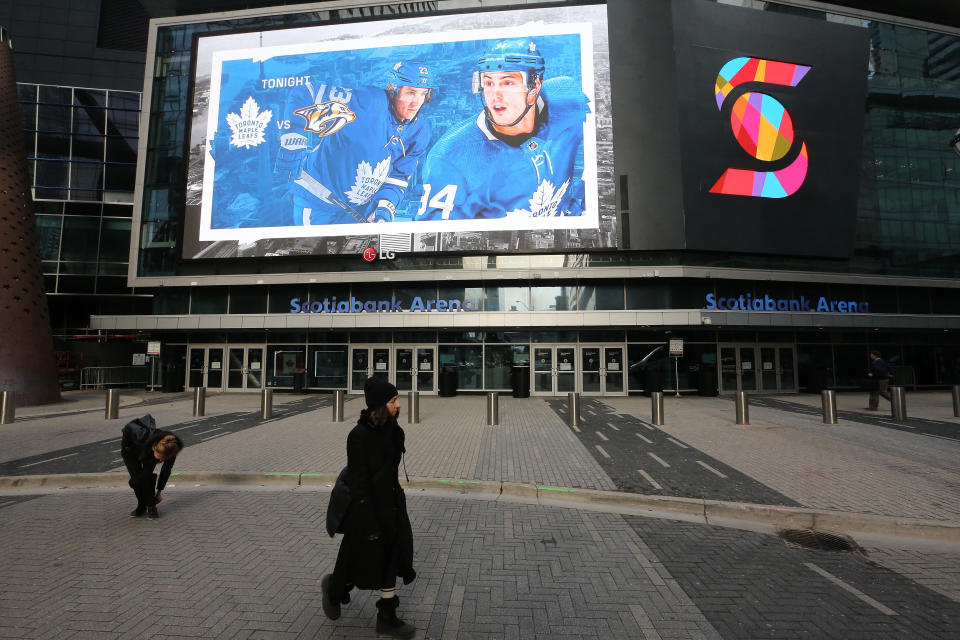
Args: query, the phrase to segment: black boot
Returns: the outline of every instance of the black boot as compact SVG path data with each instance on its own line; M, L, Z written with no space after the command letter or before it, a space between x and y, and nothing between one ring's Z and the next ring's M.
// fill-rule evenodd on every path
M399 603L397 596L390 598L380 598L376 604L378 611L376 626L377 633L382 634L386 634L395 638L408 639L413 637L416 631L414 626L403 621L398 618L396 613Z
M325 615L331 620L335 620L339 618L341 614L340 599L334 596L332 587L333 574L327 574L321 579L322 599L322 608Z

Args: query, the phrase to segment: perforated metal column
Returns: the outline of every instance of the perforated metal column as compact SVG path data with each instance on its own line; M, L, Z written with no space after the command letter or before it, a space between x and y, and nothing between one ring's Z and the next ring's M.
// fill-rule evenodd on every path
M15 391L18 406L25 406L54 402L60 399L47 303L45 296L35 222L33 213L20 113L17 96L12 52L4 31L0 30L0 148L0 390Z

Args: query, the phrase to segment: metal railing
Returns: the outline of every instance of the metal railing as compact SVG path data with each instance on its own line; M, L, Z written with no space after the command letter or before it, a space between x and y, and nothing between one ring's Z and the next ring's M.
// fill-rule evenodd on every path
M87 367L81 370L81 388L94 389L102 389L114 387L146 387L150 369L146 366L129 366L99 367Z

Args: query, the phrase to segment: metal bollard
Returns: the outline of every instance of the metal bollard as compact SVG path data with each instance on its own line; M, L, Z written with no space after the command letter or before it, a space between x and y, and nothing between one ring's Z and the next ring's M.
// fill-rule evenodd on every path
M907 419L907 414L905 396L905 388L902 386L890 386L891 400L891 414L894 421L903 422Z
M205 387L194 387L193 414L194 417L205 416Z
M332 419L333 422L342 422L344 419L344 404L346 391L341 389L333 390Z
M498 394L495 392L487 392L487 408L486 412L487 416L487 426L495 426L499 424L499 407Z
M664 425L664 407L663 392L657 391L651 393L651 423L655 425Z
M118 418L119 408L119 389L108 389L106 395L105 419L109 420Z
M567 424L571 427L575 427L579 426L581 422L580 401L580 394L576 392L568 392L568 419Z
M954 416L956 417L960 417L960 385L952 385L952 393Z
M261 396L261 418L264 420L272 419L273 415L273 407L272 396L273 390L268 388L263 388Z
M408 424L419 424L420 420L419 411L419 391L410 391L408 394Z
M3 391L0 397L0 424L12 424L15 420L15 392L11 391Z
M735 394L735 402L736 424L741 425L749 425L749 406L747 393L743 391L737 391Z
M837 418L836 395L834 390L822 390L821 392L823 419L823 424L837 424Z

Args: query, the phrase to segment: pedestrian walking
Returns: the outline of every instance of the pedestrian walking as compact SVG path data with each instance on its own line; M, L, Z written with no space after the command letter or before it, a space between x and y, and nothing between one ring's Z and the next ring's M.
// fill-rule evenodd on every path
M145 515L151 520L159 517L156 505L162 501L162 492L170 475L177 456L184 446L180 438L171 432L158 429L152 416L148 414L126 424L122 430L121 455L130 476L129 485L134 491L137 498L137 506L129 515L133 517L141 517ZM163 463L159 475L153 472L158 463Z
M868 375L870 391L869 392L868 410L878 410L879 400L879 396L884 397L888 402L891 401L891 395L888 388L891 375L888 368L879 351L874 350L868 355L871 361Z
M337 530L344 532L333 572L324 576L321 582L323 611L328 618L335 620L341 616L341 604L349 604L351 588L378 590L376 632L398 638L412 638L416 628L397 617L399 601L395 591L397 577L402 577L404 585L410 583L417 577L413 567L413 537L404 493L399 483L398 474L405 448L405 433L397 422L400 406L397 388L380 377L371 377L364 383L365 407L347 439L347 467L342 476L349 490L350 501Z

